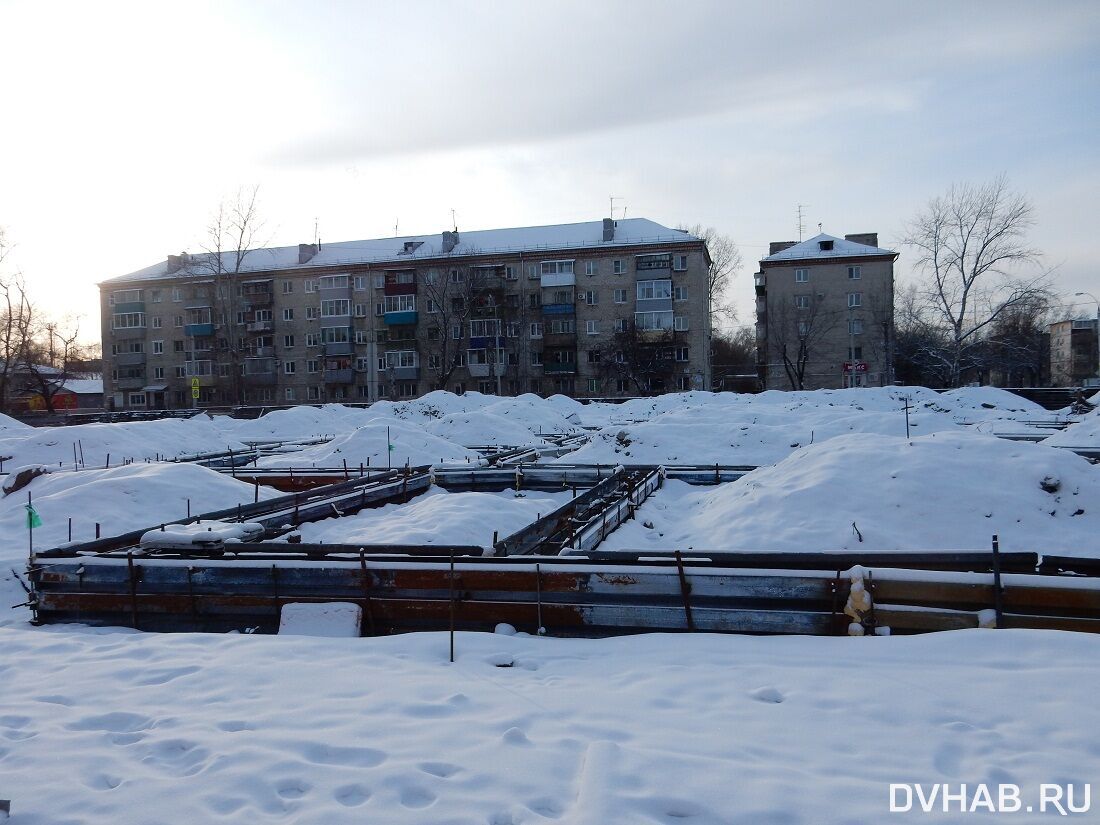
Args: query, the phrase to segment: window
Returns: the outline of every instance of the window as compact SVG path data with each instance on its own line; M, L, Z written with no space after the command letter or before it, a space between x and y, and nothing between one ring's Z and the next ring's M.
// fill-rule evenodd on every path
M679 362L689 362L689 347L677 347L675 355L675 360Z
M428 368L434 370L439 370L441 361L439 354L430 354L428 357Z
M689 328L689 319L685 316L675 316L674 319L673 329L676 331L687 331Z
M138 328L143 328L146 326L144 313L128 313L114 314L112 317L112 329Z
M164 350L164 344L163 340L154 340L152 343L152 351L154 355L163 354Z
M426 309L427 313L432 314L437 314L439 310L438 306L433 299L428 298L426 301Z
M644 331L661 330L667 330L672 329L673 323L673 315L672 311L661 311L657 312L639 312L635 313L635 323L637 328Z
M463 336L463 332L462 323L452 325L451 336L453 340L461 340Z
M306 307L306 314L307 320L315 320L318 316L318 307L312 306Z
M162 293L160 289L152 289L150 291L151 303L160 303L162 300Z
M289 375L295 374L296 370L296 362L292 360L288 360L283 363L284 370L284 374Z
M678 380L678 388L682 391L686 391L692 389L692 381L691 376L681 376Z
M589 379L587 383L588 385L588 393L597 393L599 390L599 383L598 379Z
M357 357L355 361L355 369L360 372L369 372L369 367L370 359L366 357Z
M808 282L808 269L802 268L795 270L795 281L798 283L804 283Z
M528 267L528 279L536 279L540 278L538 268L535 264L529 264Z
M130 393L128 399L129 406L146 406L146 397L145 393Z
M354 313L355 317L363 318L367 316L367 304L363 303L356 303L354 306Z
M360 330L356 329L354 333L354 340L357 345L369 343L369 331L365 330Z
M321 277L318 282L315 283L318 289L347 289L349 285L349 277L346 275L334 275Z
M675 301L686 301L688 298L688 288L683 286L676 286L673 291L673 296Z
M183 300L182 292L181 288L175 286L172 290L172 302L179 302Z
M627 332L628 320L624 318L619 318L621 319L616 319L614 328L616 333Z
M307 389L307 396L308 400L319 400L320 396L320 392L319 387L315 386L309 386Z
M617 304L622 304L626 302L627 291L624 289L616 289L614 292L614 302Z
M640 255L636 256L636 269L640 271L655 270L666 270L671 269L671 254L667 253L658 254Z
M295 339L294 335L284 335L283 347L289 349L295 347Z
M184 352L184 341L180 340L174 340L173 343L173 353L180 353Z
M574 319L565 319L563 320L554 320L550 322L549 334L575 334L576 330L576 323Z
M322 327L320 331L322 344L339 343L348 343L350 340L350 332L348 327L342 326L336 327Z
M586 331L587 335L593 336L599 334L599 322L596 320L587 320L586 323Z
M863 323L861 319L850 319L848 322L848 331L849 335L859 335L863 333Z
M585 303L591 306L598 305L598 291L590 290L588 291L582 292L582 297Z
M319 370L319 361L317 360L311 359L306 361L307 373L317 373Z
M227 377L230 375L231 365L229 364L220 364L218 367L219 376L223 377ZM243 365L242 368L243 371Z
M356 275L354 278L354 291L365 291L367 283L367 277L364 275Z
M282 312L282 317L283 321L292 321L294 316L293 308L284 308Z
M184 315L176 315L174 319L174 326L177 328L182 328L184 325Z
M315 347L319 346L320 342L320 334L316 332L306 333L306 347Z
M152 328L156 329L160 329L162 326L162 320L160 316L152 316Z
M532 366L541 366L543 363L543 353L540 351L530 351L530 362Z
M286 387L284 390L284 399L290 401L295 400L295 391L293 387Z
M542 275L553 274L573 274L574 270L574 260L562 260L560 261L543 261L540 266Z
M462 270L452 269L449 274L450 283L455 284L464 283L465 279L465 274Z
M809 309L811 296L809 295L797 295L795 298L795 304L797 309Z
M624 379L618 379L616 382L616 392L621 393L626 393L630 392L630 388L629 381Z
M849 360L862 360L863 356L862 350L862 346L849 347Z
M848 266L847 270L848 272L848 278L851 280L856 280L861 279L861 266Z
M321 301L321 317L340 317L350 315L350 299L327 299ZM399 296L402 297L412 297L410 296Z
M473 337L495 337L500 335L500 319L479 319L470 321L470 335Z
M535 339L539 339L543 337L543 324L540 322L532 322L530 325L530 338Z
M383 305L384 313L399 312L411 312L416 310L415 299L416 295L386 295L383 300Z
M138 302L142 301L141 289L127 289L125 290L117 290L110 293L108 303L113 306L118 304Z
M848 308L854 308L861 307L862 303L862 294L859 292L848 293Z
M686 271L687 267L688 256L685 254L678 254L673 256L673 269L676 271Z
M672 297L672 284L671 280L649 280L645 281L638 281L636 286L637 298L639 301L644 300L668 299Z
M625 268L623 260L619 259L615 259L612 263L613 267L613 274L619 275L625 273Z
M598 267L597 262L593 261L587 261L585 264L585 274L588 276L594 276L598 274Z
M316 282L312 280L307 279L304 283L304 291L307 293L312 293L316 291Z
M403 368L418 367L417 351L413 350L407 350L405 351L393 351L384 353L384 368L388 369L393 368Z
M515 266L511 265L505 265L505 279L507 280L514 281L518 279L517 271Z
M587 363L592 364L599 363L601 359L601 354L599 350L587 350Z
M293 281L287 280L281 281L282 294L287 295L293 293L293 289L294 285Z

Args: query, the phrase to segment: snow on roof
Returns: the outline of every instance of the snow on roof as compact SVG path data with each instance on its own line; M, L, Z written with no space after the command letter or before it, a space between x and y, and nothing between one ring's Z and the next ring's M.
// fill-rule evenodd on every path
M306 264L299 264L298 246L275 247L253 250L248 253L240 272L264 272L289 269L314 268L369 263L410 262L444 256L463 256L543 251L556 253L572 249L691 241L699 239L689 233L669 228L643 217L617 220L613 240L603 241L603 220L568 224L459 232L458 243L450 253L443 252L443 233L322 244L322 248ZM166 260L126 275L109 278L104 282L152 280L204 274L208 268L201 265L170 273ZM228 268L233 269L230 260L233 253L223 253ZM192 262L209 257L202 254L189 256Z
M780 262L792 260L862 256L895 256L896 252L881 248L858 243L823 233L776 253L763 258L761 262ZM821 241L832 242L832 249L822 249L820 245Z
M62 389L71 391L75 394L103 394L103 382L101 377L96 379L70 379L65 381L62 385Z

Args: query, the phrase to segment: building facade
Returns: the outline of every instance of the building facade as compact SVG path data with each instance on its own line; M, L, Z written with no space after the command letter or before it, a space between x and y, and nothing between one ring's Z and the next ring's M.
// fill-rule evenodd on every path
M822 234L803 242L773 242L755 277L757 357L760 380L766 389L810 389L892 385L894 285L893 265L899 254L878 247L877 233L862 233L839 238Z
M1093 383L1088 380L1097 378L1100 367L1100 355L1098 351L1098 319L1066 320L1050 324L1050 385L1057 387L1078 387Z
M710 335L709 256L703 240L645 219L607 220L566 225L495 230L253 250L244 255L170 255L165 262L100 283L105 394L113 408L168 408L410 399L436 389L511 395L560 393L576 397L625 397L710 387L708 355Z

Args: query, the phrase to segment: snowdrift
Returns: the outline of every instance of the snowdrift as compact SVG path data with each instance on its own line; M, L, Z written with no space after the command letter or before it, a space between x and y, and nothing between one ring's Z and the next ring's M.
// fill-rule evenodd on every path
M327 442L297 451L263 458L258 461L259 467L340 467L345 461L348 467L357 467L362 464L373 468L391 466L396 467L455 462L476 463L481 459L478 454L450 441L428 433L421 426L397 420L389 421L379 420L338 436ZM393 447L387 455L387 443ZM387 428L390 436L387 442Z
M1074 555L1095 555L1100 526L1100 473L1084 459L1066 451L990 437L946 432L910 439L878 435L846 435L800 450L773 467L761 468L732 483L713 488L693 488L671 481L603 545L602 549L732 549L772 551L989 549L992 535L999 534L1002 549Z

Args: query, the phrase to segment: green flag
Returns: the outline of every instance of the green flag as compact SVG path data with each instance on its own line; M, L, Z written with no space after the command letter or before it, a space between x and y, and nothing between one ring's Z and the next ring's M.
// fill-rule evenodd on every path
M42 526L42 521L37 511L33 505L29 504L24 505L27 511L27 523L29 528L40 527Z
M390 444L388 445L388 449L391 453L395 449L394 445Z

